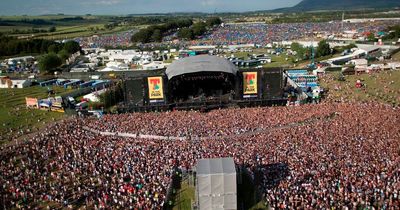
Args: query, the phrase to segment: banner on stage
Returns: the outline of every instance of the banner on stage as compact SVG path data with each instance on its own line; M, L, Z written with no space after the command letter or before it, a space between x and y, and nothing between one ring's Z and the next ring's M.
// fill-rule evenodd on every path
M162 77L148 77L149 96L150 101L151 100L158 99L162 99L164 98L163 87L163 81Z
M257 72L243 72L243 95L253 95L258 93L257 82Z

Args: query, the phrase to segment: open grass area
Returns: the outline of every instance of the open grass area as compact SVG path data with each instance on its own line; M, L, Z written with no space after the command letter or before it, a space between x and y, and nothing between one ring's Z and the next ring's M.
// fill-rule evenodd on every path
M17 21L22 20L26 20L40 19L47 20L54 20L66 18L72 18L77 16L75 15L59 15L56 14L52 15L36 15L38 16L32 15L21 15L9 16L5 16L1 15L0 18L4 20L13 20ZM94 19L100 16L84 16L85 19Z
M182 210L191 209L192 205L192 201L193 203L195 200L195 188L194 186L190 186L187 179L181 183L181 188L177 194L176 196L176 200L173 210Z
M260 202L250 208L248 209L251 210L266 210L269 208L263 203L265 202Z
M37 38L50 39L54 40L61 39L68 39L72 38L89 36L96 35L100 35L116 33L130 30L134 30L137 28L135 27L124 27L120 26L110 30L105 30L102 25L96 24L92 24L94 25L73 26L53 33L49 33L37 34L34 36ZM101 30L91 30L94 28L98 28Z
M282 55L268 55L272 57L271 58L272 62L270 63L264 64L263 67L289 67L293 66L292 57L293 56L288 56L284 54L280 54ZM237 52L233 53L234 56L244 58L245 60L250 59L250 55L257 54L267 54L267 50L263 48L258 48L260 49L253 49L253 51L251 52Z
M345 76L346 81L338 81L339 72L329 73L325 78L321 80L322 87L329 89L328 100L347 101L361 101L365 102L370 101L375 101L393 105L396 106L400 106L400 71L384 71L379 73L356 75ZM362 88L356 88L355 84L358 79L366 86Z
M265 67L289 67L293 66L292 57L290 56L282 55L276 56L278 55L272 55L271 58L272 62L266 64L262 66Z
M268 55L272 57L271 58L272 62L270 63L264 64L263 67L283 67L290 68L294 67L303 68L310 64L312 62L311 59L307 60L303 60L296 63L293 62L296 58L295 56L287 55L283 53L284 54L276 55ZM236 52L232 54L236 57L241 57L245 59L249 59L249 55L256 54L267 54L267 50L262 48L258 49L253 49L253 52ZM314 59L314 62L318 62L326 60L331 58L340 56L340 54L336 54L334 55L330 55L317 58Z
M0 89L0 144L8 142L14 138L36 131L48 123L64 118L64 113L50 112L38 110L27 109L25 105L25 97L47 98L47 88L36 86L22 89ZM53 87L53 89L57 95L70 91L60 87Z
M400 61L400 51L398 52L392 56L392 59L395 61Z
M135 30L138 28L136 27L119 26L109 30L104 29L104 24L89 24L85 25L64 26L58 27L56 32L51 32L38 33L32 34L35 38L39 38L56 40L61 39L69 39L79 37L90 36L94 35L109 34L121 32L131 30ZM17 26L0 26L0 32L4 32L11 31L14 29L27 30L31 29L31 27L21 26L23 27ZM31 36L31 34L16 34L12 34L12 36L23 37ZM40 27L39 29L46 29L49 27Z

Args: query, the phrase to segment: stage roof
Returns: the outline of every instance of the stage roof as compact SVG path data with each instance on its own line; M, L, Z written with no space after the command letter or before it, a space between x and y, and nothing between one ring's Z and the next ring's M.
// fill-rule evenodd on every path
M236 174L235 164L234 163L233 158L218 158L214 159L202 159L198 160L197 167L197 175L200 176L206 175L221 174Z
M189 73L204 72L223 72L227 73L236 74L238 70L236 66L232 63L224 58L221 58L216 56L202 55L197 55L199 56L194 56L181 59L176 61L169 65L166 71L169 80L170 79L176 76L185 74Z

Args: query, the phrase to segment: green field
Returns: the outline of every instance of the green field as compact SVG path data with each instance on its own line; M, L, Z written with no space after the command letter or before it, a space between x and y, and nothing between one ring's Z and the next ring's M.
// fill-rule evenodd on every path
M0 89L0 144L8 142L14 138L19 137L28 133L34 132L41 128L48 123L64 118L64 113L51 112L40 110L35 110L27 109L25 105L25 97L47 98L47 88L36 86L25 88L26 89ZM71 90L66 90L60 87L53 87L54 91L58 94L65 93Z
M305 67L312 62L311 59L307 60L303 60L296 63L293 61L297 58L295 56L287 55L283 53L279 55L269 55L271 58L272 62L270 63L264 64L263 67L283 67L287 68L296 67L303 68ZM254 49L253 52L239 52L231 53L236 57L241 57L245 59L249 59L249 55L256 54L267 54L267 50L265 49L259 48L261 49ZM335 55L330 55L317 58L315 58L314 62L317 62L340 56L340 54L333 54Z
M395 61L400 61L400 52L398 52L392 56L392 59Z
M53 39L51 40L63 39L67 39L79 37L90 36L95 35L116 33L131 30L135 30L137 27L125 27L119 26L109 30L104 29L104 24L89 24L85 25L63 26L57 27L57 31L52 33L48 32L41 33L27 34L12 34L12 36L23 37L28 37L32 35L34 38ZM14 29L24 30L28 30L32 28L28 26L0 26L0 32L8 32ZM46 29L49 27L37 27L37 29Z
M263 67L289 67L293 65L292 58L294 56L288 56L284 54L280 54L282 55L269 55L271 58L272 62L270 63L264 64ZM251 52L239 52L231 53L236 57L241 57L245 59L245 60L250 59L249 56L249 55L258 54L267 54L267 49L261 48L257 49L253 49L253 51Z
M0 32L12 36L30 38L41 38L54 40L75 38L77 37L116 33L131 30L139 29L146 26L146 24L137 24L133 21L128 24L125 23L123 17L103 16L81 16L59 15L46 15L42 16L0 16L0 22L10 25L0 25ZM48 32L49 28L55 26L57 31L53 32ZM106 24L115 24L115 26L106 29ZM32 32L32 30L46 30L43 32ZM38 21L40 23L35 23L34 21ZM80 19L73 19L75 18L82 18Z
M195 201L195 187L189 185L188 180L186 180L182 182L181 187L176 196L176 200L173 210L178 210L191 209L192 203L193 202Z
M375 101L393 105L396 106L400 106L400 71L384 71L384 72L369 74L355 75L345 76L346 81L338 81L339 73L329 73L326 78L321 80L321 86L329 89L328 96L327 100L337 100L350 102L357 101L361 101L365 102L370 101ZM357 80L361 80L365 87L361 88L356 88L355 84Z

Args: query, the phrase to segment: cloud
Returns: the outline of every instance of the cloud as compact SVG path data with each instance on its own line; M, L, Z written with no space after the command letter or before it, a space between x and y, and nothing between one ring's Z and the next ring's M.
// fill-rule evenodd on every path
M121 0L100 0L102 1L97 1L97 4L102 5L113 5L120 4L121 2Z
M217 0L202 0L201 3L202 6L207 6L205 7L210 6L216 6L218 4Z
M87 1L80 3L83 5L88 5L105 6L110 6L117 5L122 3L122 0L96 0L92 1Z
M302 0L217 0L0 0L0 15L16 15L21 14L36 15L54 13L76 14L77 15L90 13L103 15L108 14L113 14L117 15L126 14L160 13L175 12L212 12L216 11L221 12L237 12L272 9L291 6L296 4Z

